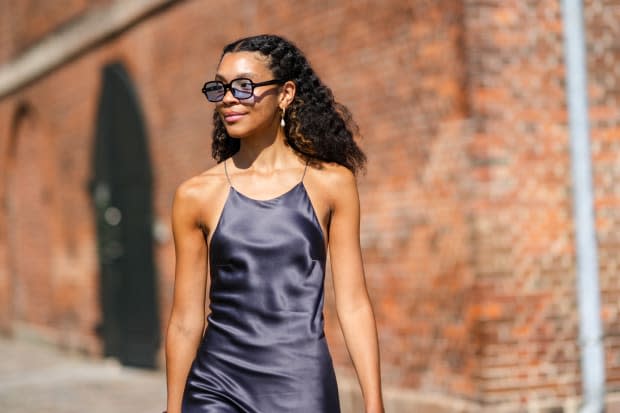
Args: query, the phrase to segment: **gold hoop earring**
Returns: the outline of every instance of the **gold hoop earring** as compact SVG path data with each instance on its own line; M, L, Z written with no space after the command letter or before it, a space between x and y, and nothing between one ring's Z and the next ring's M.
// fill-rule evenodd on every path
M284 120L285 114L285 108L282 108L282 114L280 124L280 125L283 129L285 126L285 118Z

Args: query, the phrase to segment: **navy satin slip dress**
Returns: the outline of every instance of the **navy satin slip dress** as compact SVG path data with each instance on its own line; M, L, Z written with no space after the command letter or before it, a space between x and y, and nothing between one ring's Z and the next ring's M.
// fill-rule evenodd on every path
M230 189L218 223L212 236L209 254L211 283L210 292L210 311L207 328L188 376L183 397L182 413L340 413L338 389L331 358L324 334L323 306L326 253L323 232L303 183L307 165L301 180L286 193L269 200L258 200L245 196L234 188L226 171Z

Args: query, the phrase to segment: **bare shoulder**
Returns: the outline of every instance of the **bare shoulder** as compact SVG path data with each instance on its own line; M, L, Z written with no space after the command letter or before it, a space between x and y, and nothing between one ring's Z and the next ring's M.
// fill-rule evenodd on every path
M197 220L201 221L205 212L205 207L212 205L218 202L227 187L227 181L222 164L218 164L196 176L190 178L181 183L177 188L175 193L173 209L181 210L186 214L193 216Z
M190 203L198 201L204 201L209 199L213 192L221 188L222 184L226 184L226 179L221 165L217 165L200 174L187 179L178 186L175 195L175 201L177 200L184 203Z
M336 209L338 205L345 207L351 203L358 202L357 181L354 173L344 166L334 163L329 163L325 162L318 167L312 169L310 175L313 182L317 188L321 199L328 205L330 210Z
M355 190L357 187L357 183L355 175L347 168L341 165L334 163L323 163L320 168L314 169L316 178L320 183L323 190L332 193L337 194L344 190L344 191Z

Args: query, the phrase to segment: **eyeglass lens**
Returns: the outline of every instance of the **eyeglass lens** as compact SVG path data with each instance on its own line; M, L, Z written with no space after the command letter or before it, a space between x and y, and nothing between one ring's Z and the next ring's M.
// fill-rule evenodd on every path
M233 80L229 85L227 85L220 81L215 81L207 82L204 87L203 90L208 100L212 102L218 102L224 99L226 89L230 88L234 97L238 99L249 99L252 95L254 86L251 80L241 78Z

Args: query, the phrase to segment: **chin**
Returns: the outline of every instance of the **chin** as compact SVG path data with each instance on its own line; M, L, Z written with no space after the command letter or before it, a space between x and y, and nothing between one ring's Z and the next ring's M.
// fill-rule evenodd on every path
M248 135L251 131L247 130L249 129L241 125L237 124L228 125L224 122L224 128L226 128L226 133L232 138L240 139L243 138Z
M231 126L226 125L225 127L227 133L231 138L242 139L248 136L248 135L252 132L246 129L248 128L239 127L235 125L231 125Z
M257 135L261 135L269 132L274 127L268 122L245 122L245 118L243 121L228 124L224 121L224 126L228 135L233 138L240 139L248 138Z

